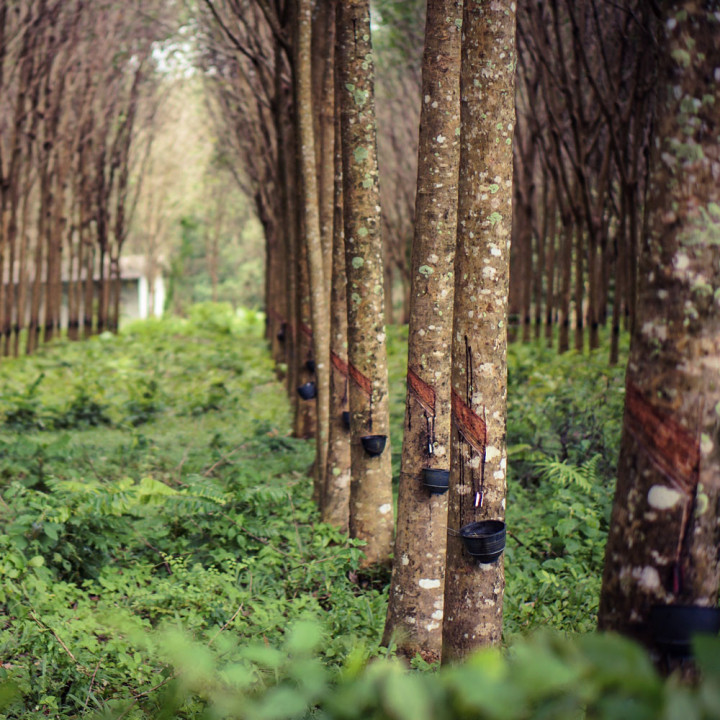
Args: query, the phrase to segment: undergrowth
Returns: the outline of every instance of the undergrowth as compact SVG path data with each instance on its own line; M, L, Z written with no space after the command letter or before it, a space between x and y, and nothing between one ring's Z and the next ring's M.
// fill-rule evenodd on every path
M507 579L504 632L506 636L542 625L566 632L586 632L595 630L604 551L614 490L624 402L624 363L609 368L607 347L581 356L573 351L560 356L554 351L538 345L515 343L508 350L508 492L507 507L508 539L505 562ZM627 353L627 337L622 348Z
M512 346L509 355L509 492L507 514L505 637L510 653L484 653L466 665L435 673L419 659L408 674L378 645L385 617L387 577L359 578L360 545L317 521L308 474L314 444L289 438L288 404L264 348L261 319L253 313L235 315L228 306L197 306L189 320L168 319L135 324L118 336L105 334L83 343L56 343L32 357L0 365L0 603L3 627L0 639L0 718L284 718L311 716L318 718L458 718L673 717L666 708L691 706L697 717L711 717L720 700L711 659L706 684L695 694L663 685L637 647L616 638L565 640L552 635L519 641L527 631L548 626L571 636L594 628L623 402L622 370L607 368L606 354L558 356L534 346ZM392 434L395 476L398 472L404 402L406 328L389 329Z
M119 336L103 335L81 344L61 343L43 349L34 357L4 363L1 372L0 435L0 601L4 618L0 648L1 674L11 677L21 696L4 718L80 717L133 697L141 698L130 717L144 717L158 706L153 689L168 671L152 635L180 628L205 645L218 635L279 645L289 623L307 615L320 618L328 640L322 651L323 662L339 664L359 642L375 654L385 612L383 591L355 582L360 548L332 528L318 523L306 471L312 461L313 445L290 437L287 403L264 350L261 321L252 313L239 320L229 309L200 307L189 321L173 320L137 323Z

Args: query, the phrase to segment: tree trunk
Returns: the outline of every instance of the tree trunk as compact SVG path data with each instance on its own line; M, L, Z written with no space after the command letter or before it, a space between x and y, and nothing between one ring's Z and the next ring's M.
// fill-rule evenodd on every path
M347 425L343 420L343 412L349 412L348 405L347 300L343 214L341 131L341 123L339 102L335 102L334 183L333 254L330 318L330 398L328 455L322 512L323 521L334 525L344 532L348 532L351 471L350 438ZM340 81L338 69L335 74L335 99L340 97ZM339 12L338 3L333 3L336 19Z
M611 343L609 359L610 366L615 366L619 360L619 350L621 313L625 300L625 287L627 268L625 260L627 219L626 218L626 205L625 194L621 191L620 198L620 217L618 221L618 228L615 239L615 270L611 335Z
M643 242L636 322L627 374L626 404L616 493L606 554L599 614L599 627L633 636L653 646L647 618L653 604L717 606L720 577L718 503L720 496L720 456L718 452L720 313L716 299L720 289L718 246L720 239L720 186L717 181L720 158L717 141L720 130L720 83L716 80L720 64L719 21L708 5L686 2L667 2L657 25L659 51L658 130L649 190L650 236Z
M573 225L570 212L564 205L565 201L560 200L561 191L558 187L556 196L560 203L560 215L562 227L561 248L561 260L562 266L561 270L559 302L559 330L558 353L563 353L569 351L570 311L572 260Z
M295 333L294 356L290 359L297 379L297 386L316 380L314 375L309 364L313 359L313 340L311 308L308 249L304 239L304 219L302 207L303 199L299 195L292 199L295 228L294 236L295 252L297 264L296 269ZM316 402L300 398L295 416L295 437L309 439L315 437L316 427ZM296 177L298 190L301 190L302 180L298 173ZM301 170L298 156L297 169Z
M43 270L43 254L50 201L50 175L46 164L40 170L40 191L38 225L34 257L34 275L31 296L30 318L26 346L26 353L31 354L38 348L40 336L40 316L43 294L44 283ZM49 162L46 156L41 162L46 163Z
M23 189L23 193L20 232L20 251L18 273L17 325L15 331L13 346L13 356L18 357L20 353L20 331L26 327L27 315L28 275L28 257L30 253L29 240L29 231L30 199L32 192L32 170L29 162L26 169L26 177Z
M371 455L364 449L361 437L389 435L389 418L383 278L383 250L378 177L374 87L369 0L345 0L341 5L338 28L340 55L343 176L344 224L347 275L349 384L350 394L352 474L350 508L350 531L352 536L366 541L364 566L388 562L393 533L393 503L391 481L391 454L389 443L379 455Z
M547 347L552 347L554 334L554 324L556 300L555 284L556 270L557 222L557 205L556 194L557 190L554 184L549 188L550 198L545 210L544 223L547 228L546 236L547 256L546 270L546 299L545 322L545 338ZM552 181L548 175L545 180L549 186Z
M298 124L301 182L303 193L302 211L304 215L304 242L307 262L312 323L312 342L315 365L316 401L316 450L314 484L314 495L321 507L327 456L329 399L329 319L324 267L324 257L320 229L318 182L313 124L312 70L311 51L312 25L312 0L298 0L298 18L296 78L296 109Z
M507 321L509 258L512 212L515 40L515 4L507 0L489 4L469 3L464 6L461 81L461 144L452 357L451 469L448 508L448 536L443 633L443 662L461 659L478 646L501 641L504 570L502 557L491 564L478 564L465 551L458 531L469 522L505 518L506 467Z
M318 13L313 22L313 70L315 74L313 92L317 132L315 141L317 158L318 198L320 218L320 233L322 241L322 253L324 274L328 301L331 293L331 278L333 258L333 217L335 204L334 197L334 138L335 121L334 75L335 17L335 0L327 0L318 6Z
M412 280L408 355L408 379L398 503L398 517L390 595L383 642L387 645L394 636L398 651L411 659L418 652L429 662L440 660L442 641L442 617L447 529L447 494L432 494L422 485L423 468L449 470L450 426L450 376L446 349L451 345L454 258L457 230L457 204L460 112L459 95L461 2L457 0L428 0L427 6L414 238L412 249Z
M585 236L583 229L583 224L576 215L576 221L574 226L575 238L575 273L574 277L575 283L574 304L575 316L574 349L581 354L584 349L584 259Z
M543 182L541 203L542 215L542 224L537 239L537 268L533 276L534 316L534 340L540 341L542 326L542 315L543 279L545 273L546 263L546 257L548 201L547 195L548 189L547 179Z

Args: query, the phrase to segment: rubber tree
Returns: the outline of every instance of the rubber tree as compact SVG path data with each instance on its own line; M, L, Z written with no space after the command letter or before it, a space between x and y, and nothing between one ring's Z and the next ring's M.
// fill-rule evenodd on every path
M427 4L425 44L422 72L422 95L414 236L412 249L407 391L398 502L398 517L390 595L383 641L387 645L393 637L399 652L411 658L418 652L429 662L440 660L441 649L445 559L447 528L447 494L431 494L422 483L423 469L450 469L450 376L447 350L451 341L454 279L453 271L457 226L457 190L459 151L460 104L459 100L461 3L456 0L429 0Z
M344 531L348 531L351 470L350 438L347 425L343 420L343 413L348 412L348 400L347 307L347 290L343 217L341 126L340 107L337 101L334 105L334 202L332 226L333 243L332 248L331 295L330 306L330 401L328 458L322 512L323 521L330 523ZM335 88L334 97L340 97L339 73L336 67L334 74ZM339 13L339 3L333 3L334 13Z
M607 546L598 625L653 644L647 620L653 605L684 604L714 607L718 601L720 529L718 509L720 490L720 239L720 43L720 14L716 3L670 2L656 5L661 13L656 29L657 64L657 130L649 189L650 231L642 246L637 314L626 378L626 397L617 485Z
M465 552L459 533L464 525L485 519L502 520L505 512L506 470L507 319L509 262L512 214L515 46L515 2L505 0L489 3L467 2L463 9L460 93L461 101L460 158L451 381L451 467L448 500L448 530L442 646L442 662L460 659L479 646L501 641L504 570L502 556L492 564L478 564Z
M339 54L343 187L348 316L348 367L351 422L351 482L349 527L352 536L366 541L364 565L388 562L391 549L393 526L393 502L391 486L391 456L389 442L380 454L371 456L363 446L362 437L389 435L389 420L383 275L383 248L381 228L374 91L374 69L368 0L347 0L341 2L337 28Z
M312 320L312 337L317 393L316 456L315 465L315 496L321 503L327 457L329 392L329 340L328 309L321 237L313 114L311 43L312 33L312 0L298 0L297 16L296 107L298 126L300 164L303 195L302 211L309 282L310 304Z

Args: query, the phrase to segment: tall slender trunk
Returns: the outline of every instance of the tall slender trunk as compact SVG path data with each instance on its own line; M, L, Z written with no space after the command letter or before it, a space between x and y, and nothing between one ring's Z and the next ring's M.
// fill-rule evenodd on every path
M397 532L388 609L383 642L387 645L394 636L398 651L410 658L419 652L428 661L439 661L442 647L442 624L447 526L447 494L432 494L423 484L423 470L449 470L450 438L450 374L446 348L451 345L454 281L453 273L457 230L457 206L460 111L460 23L462 19L462 3L457 0L428 0L422 75L422 96L414 237L412 249L412 281L408 352L408 376L398 504Z
M68 252L68 326L67 331L69 340L77 340L79 336L80 292L80 277L82 266L82 237L80 231L80 226L82 221L80 208L81 204L77 184L74 193L72 212L74 216L74 223L67 234Z
M333 254L330 318L330 387L329 444L322 516L323 520L334 525L344 532L349 528L349 508L351 473L351 455L349 429L342 413L349 412L348 398L349 386L347 344L347 298L343 217L341 123L339 103L335 103L334 185ZM340 98L339 73L336 69L336 99ZM339 4L334 2L336 17L339 12Z
M314 484L314 496L322 507L327 456L329 410L329 320L324 261L320 224L318 180L313 122L312 65L311 43L312 33L312 0L299 0L298 7L297 55L296 70L296 105L299 139L301 182L303 193L304 237L309 283L310 307L312 322L312 339L316 393L316 450Z
M562 226L561 251L561 269L559 307L559 332L558 353L563 353L569 350L571 282L572 268L572 252L573 226L570 212L565 205L565 201L561 201L560 214ZM558 200L561 192L558 188Z
M42 161L45 165L40 170L40 187L39 210L36 241L34 256L34 274L31 297L30 319L28 329L26 348L27 354L32 354L39 344L40 332L40 316L45 280L43 270L44 247L46 238L47 222L50 210L50 172L47 166L49 160L46 155Z
M444 662L462 658L478 646L501 641L504 585L503 557L481 566L465 551L459 534L462 527L476 521L504 519L506 486L506 431L508 278L512 212L515 44L515 2L500 0L491 4L467 3L463 10L462 36L460 163L452 357L451 469L448 508L448 532L442 658Z
M393 513L391 454L389 443L389 409L383 281L383 250L378 176L373 63L369 0L344 0L341 4L338 27L340 55L343 176L344 226L346 257L348 313L348 367L350 378L351 443L352 471L350 507L350 531L352 536L366 541L364 565L388 563L392 543ZM362 439L386 437L388 444L377 454L368 452L363 446L373 441Z
M556 303L555 281L556 273L557 223L557 208L556 190L554 183L550 192L550 198L546 207L547 230L546 235L547 255L546 272L546 299L545 322L545 337L547 346L552 347L554 334ZM547 177L546 182L549 186L551 178Z
M295 247L296 267L295 336L294 355L291 361L298 379L298 386L315 380L314 372L310 368L309 363L314 360L313 353L313 339L310 297L310 283L307 245L304 241L304 218L302 214L302 197L295 197L293 203L295 231L293 236ZM294 433L296 437L309 439L315 437L317 404L301 398L296 408ZM302 180L297 174L296 179L299 191ZM299 172L299 158L297 158L297 168Z
M720 457L718 447L720 312L714 298L720 285L717 242L720 237L720 187L717 183L720 86L715 76L720 65L719 22L709 5L680 0L663 4L655 29L658 51L658 142L654 145L649 194L650 236L642 242L636 319L626 380L626 402L616 491L607 546L599 613L599 627L636 637L658 651L649 620L654 605L687 605L716 608L720 581ZM666 658L665 670L673 667L672 659Z
M95 286L94 276L95 260L95 246L91 241L87 241L85 248L85 267L84 290L83 312L84 316L83 329L83 337L87 338L92 335L94 328L94 324L95 310L94 306Z
M318 14L313 23L313 63L316 76L313 89L313 98L317 131L315 140L317 164L318 200L319 205L323 266L328 302L331 294L331 280L333 257L333 239L334 189L335 95L334 68L335 64L335 29L336 25L335 10L336 0L326 0L318 5Z
M547 182L543 182L541 205L542 211L542 223L539 234L537 238L537 268L533 276L534 320L534 338L537 342L541 338L542 317L543 281L546 265L546 252L548 221L548 199L547 195L548 191Z
M26 174L23 192L20 231L20 251L18 273L18 298L17 302L18 308L13 347L13 354L16 358L20 353L20 331L26 327L27 319L28 263L28 257L30 253L29 225L30 207L30 198L32 191L31 172L31 164L27 163Z
M619 345L621 325L621 314L625 299L625 290L627 270L626 265L626 230L627 226L626 209L626 196L621 191L619 225L615 240L615 279L614 286L610 352L609 363L612 367L617 364L619 359Z
M578 352L582 353L584 349L584 337L585 331L584 324L584 266L585 236L583 228L583 224L576 215L576 221L574 227L575 238L574 271L574 279L575 283L574 302L575 317L574 348Z

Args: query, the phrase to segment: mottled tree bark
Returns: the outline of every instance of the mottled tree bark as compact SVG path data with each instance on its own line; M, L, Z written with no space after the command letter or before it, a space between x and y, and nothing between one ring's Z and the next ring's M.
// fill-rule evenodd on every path
M291 361L297 380L297 387L315 379L315 374L309 369L308 362L313 360L313 342L308 252L307 245L304 240L304 218L302 214L302 198L298 196L292 200L294 216L295 230L293 238L295 243L296 269L295 334L294 355ZM299 399L296 407L294 433L295 437L308 439L315 437L316 427L316 401ZM302 179L298 177L298 191ZM292 392L298 398L295 386ZM299 157L297 165L299 170Z
M315 366L314 373L317 392L316 405L316 451L314 481L314 496L321 506L327 457L329 396L329 321L323 250L321 238L316 158L313 119L312 75L311 70L312 0L298 0L298 17L296 79L296 108L298 124L300 163L303 195L304 236L309 282L310 307L312 322L312 343Z
M515 46L515 3L505 0L489 4L470 2L464 6L461 81L461 139L452 359L451 471L448 507L448 537L442 653L444 662L460 659L482 644L497 643L501 640L504 572L502 556L494 564L476 564L466 552L458 534L462 526L477 520L504 519L506 483L507 307L512 208Z
M575 251L574 260L575 270L574 279L575 283L574 302L575 319L574 338L574 348L577 352L582 353L584 349L584 266L585 238L582 222L576 217L575 228Z
M334 178L334 109L335 105L334 92L334 73L335 17L335 0L327 0L319 4L316 16L313 21L313 57L315 118L318 191L323 264L328 302L331 294L331 281L333 250Z
M457 226L457 195L460 116L459 95L461 2L457 0L428 0L426 22L414 239L412 249L412 275L408 354L408 377L398 505L397 533L388 609L383 642L387 645L394 636L398 651L410 658L419 653L430 662L441 658L445 555L447 528L447 494L430 494L421 481L423 468L449 469L450 427L450 375L447 349L451 342L454 280L453 272Z
M720 267L718 251L720 244L720 151L717 139L720 132L720 15L690 1L661 3L662 17L656 29L659 58L657 133L649 191L650 232L642 247L636 323L627 374L627 392L618 480L606 556L598 625L650 642L646 619L653 604L688 604L713 607L717 602L720 577L718 503L720 492L720 307Z
M333 524L343 531L348 531L351 470L350 436L341 414L348 411L348 397L347 306L342 181L341 123L339 103L335 102L334 126L334 197L332 274L330 312L330 399L328 456L322 512L323 521ZM335 85L335 99L340 97L339 73L337 69L334 73ZM335 7L336 16L340 9Z
M374 90L374 69L371 40L369 0L346 0L341 3L338 26L340 56L344 218L344 226L347 274L349 386L350 391L352 472L350 506L350 531L352 536L366 541L364 565L388 562L391 548L393 525L393 501L391 487L391 460L389 442L381 454L371 457L363 447L361 437L372 435L389 436L388 389L383 281L383 251L379 197Z
M562 353L569 351L571 281L572 271L572 251L573 229L571 214L567 205L567 201L562 199L561 192L556 183L557 192L556 197L558 199L562 229L560 241L561 263L560 284L558 302L559 320L558 353Z
M550 197L544 211L543 224L546 229L545 233L547 249L546 254L547 261L545 271L546 277L545 339L547 347L552 347L554 337L553 333L556 301L555 283L556 273L557 221L557 212L556 189L551 179L548 175L545 180L549 187Z

